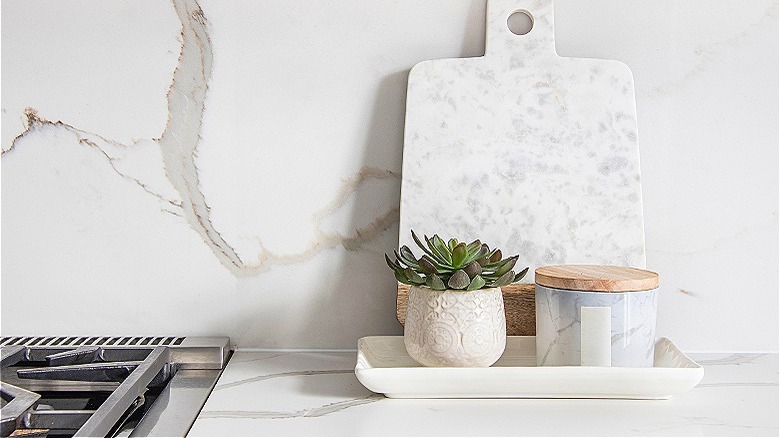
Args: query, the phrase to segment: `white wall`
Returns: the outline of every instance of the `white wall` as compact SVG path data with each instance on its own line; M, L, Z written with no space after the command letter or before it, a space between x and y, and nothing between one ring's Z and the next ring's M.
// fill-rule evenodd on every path
M193 0L176 0L184 25L172 4L164 1L77 2L5 0L2 11L2 334L145 334L226 335L242 346L291 347L353 347L361 335L401 333L394 317L395 283L381 256L396 246L406 74L420 60L482 55L485 1L342 0L330 1L200 1L207 25L201 25ZM562 56L615 58L629 64L635 77L642 165L648 266L662 275L659 332L687 350L778 350L778 1L639 2L558 0L555 5L557 49ZM38 110L27 131L26 106Z

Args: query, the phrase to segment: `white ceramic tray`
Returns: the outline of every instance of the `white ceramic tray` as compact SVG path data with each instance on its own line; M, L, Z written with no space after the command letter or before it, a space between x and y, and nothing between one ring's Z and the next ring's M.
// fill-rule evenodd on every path
M422 367L406 353L402 336L374 336L359 339L355 373L359 381L370 390L394 398L609 398L632 399L665 399L692 389L703 378L703 368L683 354L669 339L659 338L655 345L654 368L591 367L587 366L536 367L535 337L509 336L504 354L497 363L487 368L444 368Z

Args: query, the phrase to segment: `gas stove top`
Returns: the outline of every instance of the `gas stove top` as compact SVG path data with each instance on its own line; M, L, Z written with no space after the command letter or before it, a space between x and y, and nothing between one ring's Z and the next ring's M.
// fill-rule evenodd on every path
M184 436L189 430L218 379L230 353L227 337L3 337L0 341L1 360L0 365L0 394L2 398L0 436Z

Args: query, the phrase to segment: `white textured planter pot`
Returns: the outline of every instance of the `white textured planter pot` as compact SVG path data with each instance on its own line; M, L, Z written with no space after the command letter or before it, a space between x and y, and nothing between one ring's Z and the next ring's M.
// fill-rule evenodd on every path
M449 290L437 291L421 286L411 286L409 293L404 332L404 341L407 352L415 360L424 366L439 367L487 367L496 362L503 353L506 345L506 323L502 293L500 288L483 289L469 292Z

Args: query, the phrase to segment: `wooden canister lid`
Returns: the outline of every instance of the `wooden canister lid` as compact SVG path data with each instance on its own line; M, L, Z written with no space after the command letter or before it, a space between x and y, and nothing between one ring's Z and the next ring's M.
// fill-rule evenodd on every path
M614 292L645 291L654 289L658 287L659 278L657 273L642 269L627 267L592 265L557 265L538 268L535 271L535 280L537 284L550 288L583 291Z

